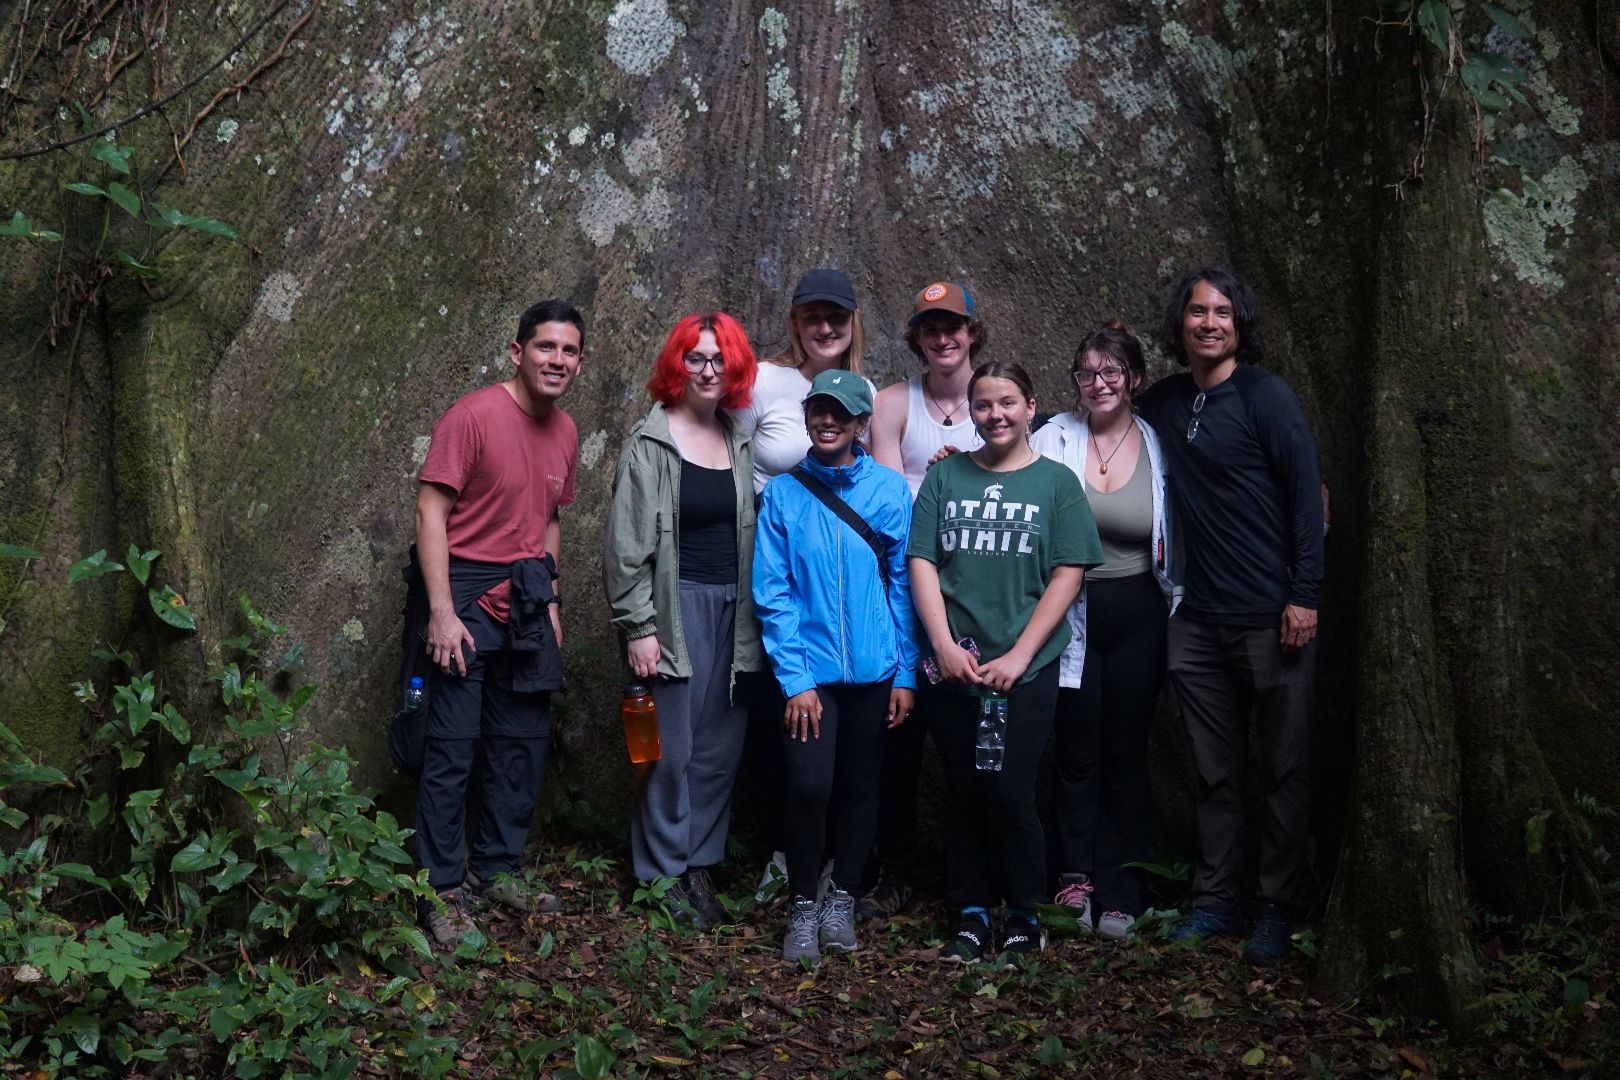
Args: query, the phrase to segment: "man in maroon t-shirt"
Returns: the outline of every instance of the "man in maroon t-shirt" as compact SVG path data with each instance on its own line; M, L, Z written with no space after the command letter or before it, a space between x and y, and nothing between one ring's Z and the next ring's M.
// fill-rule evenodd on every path
M429 611L424 644L435 667L427 696L426 742L417 797L417 853L443 903L423 913L437 944L452 949L474 925L463 901L468 896L526 911L556 910L556 899L517 880L549 740L549 691L559 685L561 629L556 567L560 544L559 508L574 501L578 438L573 420L555 404L577 375L583 358L584 324L579 312L561 300L547 300L524 311L509 353L517 373L506 381L471 393L454 402L434 427L430 450L420 472L416 512L417 557ZM467 791L475 757L480 758L479 820L469 854L465 837Z

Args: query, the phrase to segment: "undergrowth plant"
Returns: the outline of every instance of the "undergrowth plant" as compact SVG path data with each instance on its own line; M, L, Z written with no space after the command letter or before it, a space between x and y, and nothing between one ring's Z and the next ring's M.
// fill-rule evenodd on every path
M315 691L262 659L287 628L257 611L245 594L238 598L243 633L222 643L222 659L206 676L216 689L206 713L187 717L131 651L97 649L100 670L73 687L95 725L88 756L66 771L31 757L11 730L0 724L0 915L0 1060L32 1064L36 1075L121 1076L150 1061L189 1075L344 1077L364 1062L408 1075L440 1075L452 1065L451 1041L428 1032L438 1003L413 962L432 956L415 919L417 902L432 895L403 846L410 833L354 784L348 751L309 743L301 714ZM193 629L192 613L178 594L149 580L159 553L132 547L123 565L99 553L73 566L72 581L128 572L145 586L150 607L174 633ZM39 553L10 548L9 557L34 557ZM75 853L100 852L93 866Z

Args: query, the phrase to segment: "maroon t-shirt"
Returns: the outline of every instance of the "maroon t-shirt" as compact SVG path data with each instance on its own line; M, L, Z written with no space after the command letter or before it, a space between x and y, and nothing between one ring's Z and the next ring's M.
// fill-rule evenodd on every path
M544 417L531 417L521 409L506 387L498 384L468 394L455 402L435 424L429 450L418 479L450 488L457 494L446 523L450 555L485 562L510 563L524 558L545 556L545 529L557 508L574 502L578 442L576 426L570 416L554 405ZM502 622L508 619L510 582L504 581L480 597L480 606Z

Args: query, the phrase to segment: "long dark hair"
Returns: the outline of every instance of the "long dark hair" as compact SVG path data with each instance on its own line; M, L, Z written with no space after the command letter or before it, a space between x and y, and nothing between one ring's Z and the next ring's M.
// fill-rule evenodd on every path
M1172 357L1183 367L1189 364L1183 346L1183 319L1195 286L1201 282L1207 283L1228 298L1232 302L1234 323L1238 336L1237 359L1242 362L1260 363L1264 357L1264 341L1260 305L1252 289L1241 277L1224 267L1212 266L1190 273L1181 279L1173 290L1161 323L1159 344L1166 354Z

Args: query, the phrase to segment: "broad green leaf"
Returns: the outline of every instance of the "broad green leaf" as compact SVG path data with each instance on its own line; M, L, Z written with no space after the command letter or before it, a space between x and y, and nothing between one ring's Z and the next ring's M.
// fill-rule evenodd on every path
M107 192L108 197L133 217L139 218L140 214L141 203L140 196L118 181L114 181L109 184Z
M180 214L175 224L200 231L223 236L232 239L237 239L239 235L236 229L231 225L217 218L185 214Z
M149 212L147 216L147 223L157 227L171 228L177 226L184 215L177 209L154 199L149 202Z
M1564 990L1564 999L1567 1005L1574 1009L1579 1009L1587 1003L1590 997L1590 987L1586 980L1578 978L1571 978L1566 983Z
M1483 2L1482 6L1495 25L1500 28L1511 37L1522 40L1530 37L1529 31L1519 19L1510 12L1497 5Z
M155 279L161 276L160 271L154 267L141 263L127 251L119 250L113 255L116 261L127 267L139 276L148 279Z
M89 133L94 127L94 121L92 116L81 102L75 101L74 107L79 115L82 126L84 132Z
M230 890L250 876L258 868L255 863L243 861L227 867L205 881L207 885L220 892L225 892Z
M63 185L66 190L83 195L101 197L106 197L108 193L97 185L85 182L70 182Z
M55 872L65 877L88 882L109 891L112 887L110 882L96 874L92 868L85 864L73 863L66 863L55 866Z
M1425 36L1443 56L1449 57L1451 52L1450 42L1451 26L1450 14L1443 0L1423 0L1417 11L1419 28Z
M130 175L130 167L128 162L129 152L128 148L118 147L114 143L103 140L96 140L92 147L91 153L93 157L118 173L124 175Z
M0 787L21 783L68 784L67 776L59 769L46 765L24 761L0 760Z
M597 1080L609 1074L617 1057L598 1040L591 1036L582 1034L575 1034L575 1070L583 1080Z
M183 745L191 743L191 730L188 723L180 712L171 703L165 703L161 711L157 715L160 723L164 728L175 740Z
M43 553L28 547L11 544L0 544L0 557L31 559L43 557Z
M1243 1065L1250 1067L1258 1066L1264 1062L1266 1055L1263 1048L1257 1046L1252 1048L1243 1055L1241 1059Z
M55 1030L70 1037L85 1055L95 1055L101 1036L100 1022L94 1011L81 1007L63 1019L55 1026Z
M148 590L149 601L153 610L162 621L183 630L194 631L196 627L193 613L181 595L175 592L171 586L165 585L162 589L152 588Z
M155 562L161 553L157 548L142 553L136 545L131 543L126 554L127 568L143 585L147 584L151 565Z
M32 221L20 210L15 210L11 222L7 225L0 226L0 235L6 235L24 237L31 235L33 231Z
M107 560L107 551L103 549L73 564L70 568L67 581L71 584L96 578L108 573L124 570L123 564Z
M193 841L175 854L171 861L170 870L177 873L196 872L213 868L223 861L218 853L209 850L200 839Z

